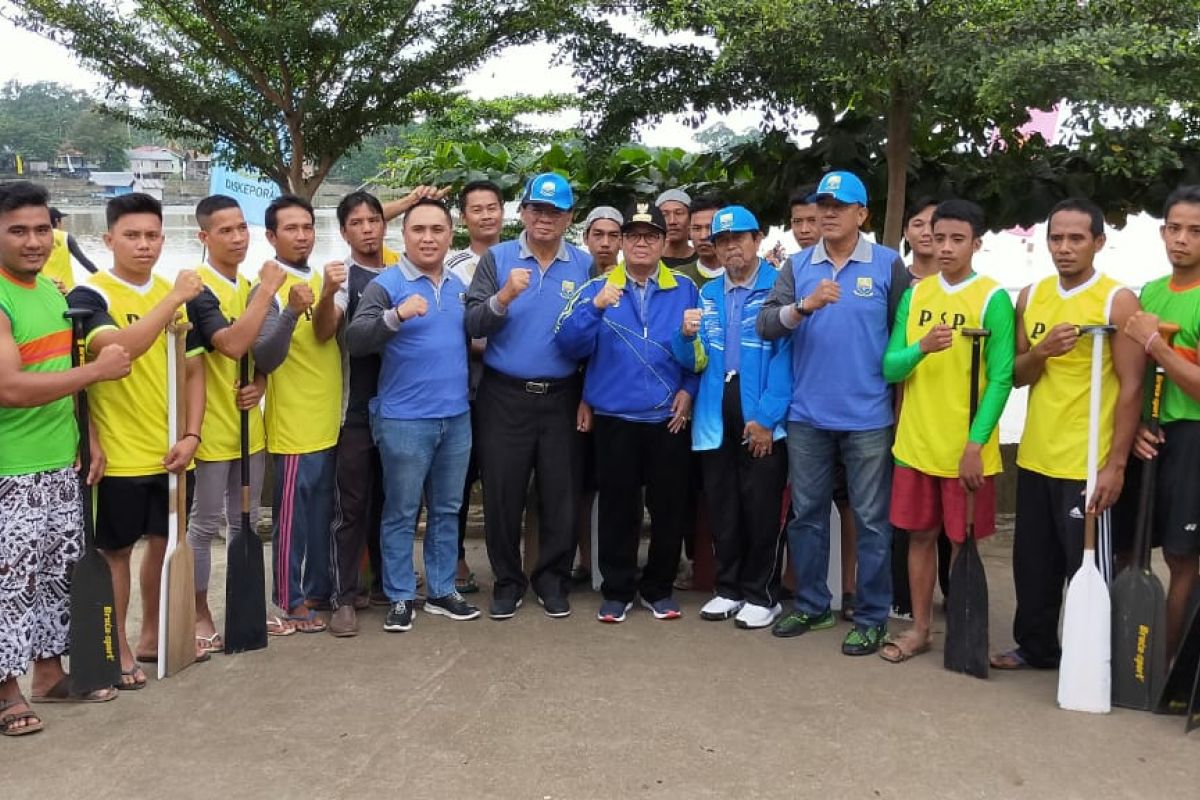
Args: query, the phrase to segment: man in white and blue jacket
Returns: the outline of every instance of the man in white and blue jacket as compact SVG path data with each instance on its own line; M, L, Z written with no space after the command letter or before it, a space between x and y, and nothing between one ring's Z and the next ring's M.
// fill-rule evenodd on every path
M565 356L587 360L583 397L593 410L599 509L598 562L603 577L600 622L621 623L637 594L658 619L675 619L682 614L672 595L686 513L689 445L686 429L699 379L672 356L671 343L684 312L697 306L699 292L691 279L666 267L662 262L667 227L660 209L647 203L637 204L626 216L621 235L624 260L606 275L592 279L573 297L559 320L555 340ZM637 567L643 484L651 519L651 539L647 563L638 581Z
M784 540L780 518L783 491L788 477L784 427L792 391L791 339L765 340L756 332L756 319L777 278L777 270L757 255L763 237L756 217L742 206L730 206L716 211L711 226L711 239L725 277L708 282L700 291L700 309L685 310L682 327L673 338L674 355L687 370L702 370L692 426L692 447L700 456L704 496L709 509L716 566L715 596L700 610L703 620L724 620L734 616L737 627L757 629L772 625L781 612L779 593Z

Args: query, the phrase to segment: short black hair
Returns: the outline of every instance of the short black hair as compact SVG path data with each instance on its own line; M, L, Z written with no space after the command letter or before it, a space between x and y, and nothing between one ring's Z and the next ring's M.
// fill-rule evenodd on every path
M212 194L199 201L195 210L195 218L198 225L201 229L207 231L211 221L211 217L217 212L235 208L240 210L240 206L234 198L223 194Z
M49 208L49 193L43 186L24 180L8 182L0 184L0 215L26 207L37 206Z
M902 219L902 230L906 228L912 219L930 206L937 207L941 201L932 195L924 195L919 197L907 207Z
M123 216L135 214L152 214L162 221L162 205L159 200L148 194L137 192L118 196L109 200L106 207L106 226L111 230Z
M817 184L808 184L798 187L791 195L789 201L789 209L798 205L808 205L812 204L808 198L816 192Z
M382 218L384 214L382 206L378 198L368 192L359 190L352 192L343 197L336 208L336 212L339 228L344 229L350 214L361 205L367 205Z
M931 220L931 225L935 225L940 220L954 220L968 223L975 238L981 238L987 230L983 209L977 204L968 200L956 198L952 198L939 203L936 207Z
M294 194L286 193L274 198L266 209L264 222L266 229L274 233L277 229L277 218L278 212L284 209L294 207L301 208L308 212L311 220L315 222L315 213L310 202L305 199Z
M1200 205L1200 185L1181 185L1169 194L1164 204L1162 216L1165 220L1173 206L1180 204L1189 204Z
M407 226L407 222L410 214L416 209L425 206L431 206L440 209L445 215L449 224L453 229L453 219L449 208L444 201L430 197L426 197L419 200L405 213L402 225L402 228Z
M504 202L503 192L494 181L486 180L476 180L468 182L461 190L458 196L458 205L459 209L465 211L468 195L477 191L487 191L494 194L501 206L503 206Z
M701 211L718 210L727 205L721 197L709 194L693 199L690 209L691 215Z
M1071 197L1060 201L1054 205L1048 213L1046 223L1047 227L1046 234L1050 236L1050 223L1056 214L1063 211L1074 211L1088 215L1090 219L1090 230L1092 237L1096 238L1104 234L1104 217L1103 212L1098 205L1088 199L1079 197ZM1200 202L1199 196L1196 202Z

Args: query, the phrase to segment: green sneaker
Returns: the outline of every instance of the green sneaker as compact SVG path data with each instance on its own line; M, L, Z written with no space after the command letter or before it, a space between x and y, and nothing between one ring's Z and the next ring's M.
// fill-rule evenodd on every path
M887 636L887 629L885 624L871 627L864 627L856 626L850 630L843 642L842 651L844 655L853 656L862 656L875 653L886 640Z
M834 626L835 622L832 612L828 609L819 615L812 615L796 610L792 610L777 621L772 628L772 636L784 638L796 637L810 631L830 628Z

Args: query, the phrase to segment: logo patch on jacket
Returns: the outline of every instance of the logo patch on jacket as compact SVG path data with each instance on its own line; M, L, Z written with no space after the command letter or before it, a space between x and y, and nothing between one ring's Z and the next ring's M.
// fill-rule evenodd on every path
M857 277L854 295L861 297L871 297L873 294L873 280L870 276Z
M561 281L560 295L565 299L569 299L575 291L575 282L568 280Z

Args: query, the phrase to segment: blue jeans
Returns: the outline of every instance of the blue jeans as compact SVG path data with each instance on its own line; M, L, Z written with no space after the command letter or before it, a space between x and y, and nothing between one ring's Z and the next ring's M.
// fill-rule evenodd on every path
M442 597L454 593L458 546L458 517L471 447L471 429L469 412L450 418L407 420L372 418L372 429L382 463L384 490L381 542L383 588L390 601L413 600L416 588L413 567L413 550L417 517L423 496L427 507L427 522L423 549L429 597Z
M295 609L306 600L329 601L332 593L330 566L330 526L333 513L335 461L333 447L316 452L294 455L274 455L274 494L272 527L274 591L272 600L284 611Z
M792 514L788 524L788 543L797 583L795 607L803 613L818 615L830 608L831 596L827 583L830 542L829 520L832 498L834 465L840 454L846 468L850 503L855 519L857 534L857 593L854 622L859 626L874 626L886 623L892 597L890 553L892 528L888 517L893 469L891 428L851 432L826 431L800 422L789 422L787 441L791 490Z

